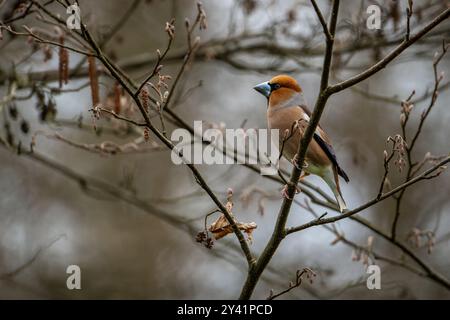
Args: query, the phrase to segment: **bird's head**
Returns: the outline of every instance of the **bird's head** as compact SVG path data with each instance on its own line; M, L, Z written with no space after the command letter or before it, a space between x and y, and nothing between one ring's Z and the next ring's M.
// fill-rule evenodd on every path
M255 86L254 89L269 99L269 105L277 105L284 102L289 100L298 95L302 94L302 89L294 78L286 75L279 75L274 77L270 80L262 83Z

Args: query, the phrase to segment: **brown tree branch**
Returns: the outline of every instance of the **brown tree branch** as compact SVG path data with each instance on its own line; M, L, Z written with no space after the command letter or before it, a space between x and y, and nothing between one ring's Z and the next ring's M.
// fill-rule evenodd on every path
M332 35L331 35L326 22L315 0L311 0L311 2L318 18L323 29L323 31L327 39L327 41L332 41Z
M296 192L296 185L301 173L305 158L307 148L313 136L329 97L334 94L352 86L366 79L382 69L394 59L402 52L426 34L440 23L448 18L450 14L450 9L447 9L421 30L415 35L404 41L400 45L384 58L365 71L349 79L335 85L328 86L328 80L332 54L334 37L339 1L334 1L331 13L330 24L329 30L332 37L331 41L327 38L323 69L319 95L309 124L301 140L296 158L296 164L293 169L291 176L290 183L287 187L287 194L283 201L277 220L275 228L269 241L264 250L258 259L254 268L249 273L242 289L240 299L249 299L257 283L260 276L276 251L279 245L287 233L285 226L292 202ZM294 229L298 231L308 228L312 226L336 221L350 216L374 204L379 201L375 199L360 207L350 211L340 216L326 219L319 219ZM382 200L388 195L393 194L420 180L426 179L424 174L402 185L381 197ZM450 288L449 282L444 278L438 276L440 283L442 283L448 288ZM433 167L431 172L435 171L438 167ZM450 161L449 157L445 163ZM428 175L429 170L425 171Z
M97 44L84 24L81 24L82 34L85 40L90 44L92 48L97 54L98 58L109 71L114 78L119 81L122 86L128 93L131 96L138 107L142 115L147 126L168 149L172 151L175 147L172 142L165 137L151 122L150 119L139 98L134 96L133 91L123 80L113 62L109 61ZM249 246L242 232L238 227L234 218L228 211L224 205L217 197L208 185L201 174L194 165L190 163L185 163L191 171L195 178L197 183L200 185L225 216L232 227L233 231L238 239L242 250L247 260L250 270L254 263L254 259L250 251ZM182 153L178 155L182 157Z
M379 199L375 198L360 206L352 210L348 211L341 215L329 218L319 219L314 220L310 222L297 227L290 228L286 230L286 235L303 230L312 226L314 226L331 223L344 219L364 210L385 199L392 196L398 192L418 182L429 178L431 174L438 170L442 172L443 168L446 164L450 162L450 156L448 156L438 163L421 174L402 184L398 186L390 191L383 194Z
M303 270L297 270L296 273L295 282L291 282L288 287L284 290L283 290L278 293L274 293L271 289L270 294L267 298L267 300L273 300L287 293L296 288L300 287L303 282L303 276L306 276L312 283L312 278L316 276L316 274L312 270L308 268L304 268Z
M110 62L108 57L104 56L103 59L104 60L100 59L104 64L109 64L113 71L114 70L116 73L116 75L122 75L120 74L124 72L118 71L120 70L118 66ZM335 210L337 208L334 206L324 201L317 199L318 202L317 203L321 202L325 203L322 205L327 206L327 205L331 208ZM324 77L322 77L321 88L325 89L329 88L327 83L324 87L323 84ZM171 112L167 112L170 116L175 115L176 115L175 113L170 111ZM431 175L426 177L423 179L428 179L434 177ZM359 217L349 217L352 218L359 222L360 221L358 221ZM333 38L331 38L326 35L328 41L329 40L333 40ZM273 181L279 181L279 179L275 177L274 177ZM252 169L258 170L260 170L256 167ZM326 100L326 99L325 99L324 104L325 106ZM119 120L124 120L125 122L125 119L121 119ZM324 30L325 34L327 33ZM306 191L303 192L306 194ZM331 60L329 63L331 64ZM111 70L110 70L111 74L112 73ZM319 117L320 119L320 115L319 113ZM130 86L133 87L133 85ZM394 244L396 243L394 242L393 242ZM330 95L332 94L331 92ZM167 109L169 110L168 107ZM327 80L326 82L328 82ZM171 92L173 92L172 90ZM144 125L146 125L145 123ZM314 191L316 191L315 189ZM316 11L317 13L317 10ZM320 14L320 11L319 12ZM320 20L320 17L319 18ZM323 17L322 18L323 20ZM327 29L328 31L328 28ZM321 91L322 93L322 90ZM317 104L316 105L317 107Z
M421 115L417 129L410 143L405 145L408 169L406 174L405 181L407 181L413 176L413 170L416 164L412 158L412 152L416 142L422 131L422 127L437 99L439 86L443 78L442 75L438 75L437 67L439 63L446 53L448 49L448 45L443 42L442 47L442 51L433 62L434 84L429 105ZM396 198L396 207L394 217L391 228L391 234L392 240L396 238L397 225L401 214L401 205L405 190L402 190ZM401 124L404 141L408 141L406 133L406 124L409 118L410 107L409 102L412 96L412 94L403 105L402 115L404 119ZM414 171L415 174L418 171Z
M328 88L326 94L329 95L337 93L358 83L368 78L374 74L378 72L384 68L393 60L405 50L442 22L449 18L450 14L450 7L440 14L422 29L415 34L407 40L406 39L398 46L381 60L366 70L346 80L331 86Z
M330 21L328 29L332 38L326 38L326 45L320 89L319 97L310 122L298 148L296 163L293 170L290 178L290 182L287 186L286 190L287 196L284 197L273 233L265 248L258 259L254 268L250 269L240 295L240 299L249 299L252 294L260 276L276 251L284 236L285 232L285 227L290 210L292 202L297 190L297 183L300 177L306 153L306 147L311 140L328 97L323 94L328 85L329 71L330 71L333 48L339 5L339 0L333 0Z
M52 246L58 241L66 236L67 235L63 234L56 237L47 244L40 247L38 249L25 263L14 269L10 271L0 274L0 280L3 280L11 278L17 275L23 271L31 266L44 252Z

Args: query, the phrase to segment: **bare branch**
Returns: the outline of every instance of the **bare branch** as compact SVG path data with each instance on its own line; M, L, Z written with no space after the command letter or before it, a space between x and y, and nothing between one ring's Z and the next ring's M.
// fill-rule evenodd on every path
M332 41L332 35L331 35L326 22L315 0L311 0L311 2L315 11L322 26L323 30L324 33L327 39L327 41Z
M409 47L438 25L442 22L449 18L450 14L450 7L440 14L432 21L414 35L407 40L405 40L397 47L386 56L371 67L359 74L354 76L351 78L334 85L330 86L327 91L329 95L337 93L358 83L364 80L383 69L388 64Z
M288 287L288 288L278 293L274 293L271 289L270 294L267 298L267 300L273 300L289 292L294 289L299 287L302 284L303 280L303 276L307 276L306 277L311 283L313 282L313 278L316 277L316 273L312 270L308 268L304 268L303 270L298 270L296 271L296 275L295 282L291 282Z

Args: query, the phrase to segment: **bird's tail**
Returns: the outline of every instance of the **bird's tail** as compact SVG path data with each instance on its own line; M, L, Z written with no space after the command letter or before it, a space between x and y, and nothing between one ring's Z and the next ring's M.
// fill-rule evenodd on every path
M336 170L331 170L322 177L327 184L329 186L333 193L339 206L339 209L342 214L347 208L345 201L342 196L340 189L338 177Z
M335 190L337 191L336 193L333 189L333 192L337 201L339 205L340 212L343 213L345 209L346 211L347 209L347 207L345 202L339 190Z

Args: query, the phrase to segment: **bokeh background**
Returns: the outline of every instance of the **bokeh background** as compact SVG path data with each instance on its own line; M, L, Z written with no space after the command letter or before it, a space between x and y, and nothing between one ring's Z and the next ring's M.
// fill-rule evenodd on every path
M0 298L206 299L237 298L246 275L246 264L233 235L218 240L211 251L195 241L196 233L203 229L204 217L215 206L201 190L186 167L173 165L168 150L111 155L94 153L39 134L34 149L51 162L51 166L2 146L0 152ZM245 121L245 128L266 128L266 101L251 87L284 71L298 79L312 108L318 92L324 39L309 1L203 1L208 23L208 30L196 32L203 44L183 77L174 109L189 125L196 119L237 129ZM417 99L427 94L434 84L432 63L435 52L440 50L442 39L448 39L450 23L446 20L433 34L408 50L385 69L366 81L331 98L320 123L332 138L339 161L350 177L350 183L341 186L350 209L376 196L383 171L383 154L387 137L400 133L400 103L415 89ZM401 267L382 262L382 290L367 290L365 267L361 261L352 261L352 248L340 242L332 246L335 235L319 226L286 238L273 258L254 294L255 298L266 298L271 288L277 292L287 287L298 269L309 267L318 274L313 284L306 283L282 297L287 299L324 298L367 299L449 299L450 292L429 279L415 275ZM176 39L163 68L163 74L176 75L186 48L184 19L196 17L195 1L140 1L122 26L104 49L136 79L142 80L151 70L156 48L163 50L167 42L164 24L175 16ZM338 26L337 48L343 52L334 57L336 65L332 72L332 83L365 69L393 47L381 43L402 40L406 1L381 1L342 1ZM399 239L446 277L450 278L450 215L450 181L448 171L436 179L414 185L405 195L399 227ZM125 143L142 136L142 132L116 133L117 122L99 120L100 134L94 130L89 110L92 106L89 86L78 91L55 94L57 113L53 121L40 122L35 98L16 101L20 115L31 126L28 135L21 131L19 121L10 120L5 104L1 104L3 123L8 119L16 141L27 149L35 132L57 133L72 141L89 144L111 141ZM251 250L259 254L271 234L281 202L280 186L240 165L202 165L198 168L224 202L227 188L234 190L234 214L241 221L257 223ZM40 49L30 56L31 47L22 36L10 39L4 30L0 52L2 85L0 95L6 97L12 73L40 75L58 66L57 53L45 64ZM427 154L444 155L450 151L449 107L450 95L444 86L424 128L415 151L416 160ZM133 1L81 1L81 14L97 37L107 32L122 16ZM382 230L390 230L396 202L389 199L360 213ZM413 32L446 7L448 1L422 1L413 3L422 13L412 19ZM352 241L364 246L372 232L349 220L343 220L336 225ZM425 246L415 247L406 239L413 228L435 231L436 245L430 254ZM377 2L382 10L382 30L368 30L365 25L367 6ZM387 256L410 263L397 249L376 235L372 247ZM79 265L82 272L82 290L68 290L66 268L73 264ZM295 225L311 220L311 215L299 206L294 206L287 224ZM415 103L409 127L412 133L429 98ZM106 96L114 82L102 75L102 97ZM86 82L86 77L72 77L67 88L76 88ZM103 182L92 187L83 187L77 176ZM392 185L400 184L403 175L393 169L390 178ZM13 25L43 25L31 16ZM449 73L450 59L445 56L438 69ZM56 3L48 7L65 18L64 9ZM14 1L5 0L0 9L5 15ZM267 194L262 215L258 207L262 192ZM75 66L82 57L70 53L70 67ZM259 190L247 202L241 197L255 188ZM324 188L319 178L307 177L308 181ZM329 1L318 1L323 12L327 13ZM25 97L29 89L26 85L16 95ZM107 192L110 186L128 199ZM49 80L46 85L57 86L57 82ZM281 165L290 170L290 165L286 162ZM326 209L315 207L320 214Z

